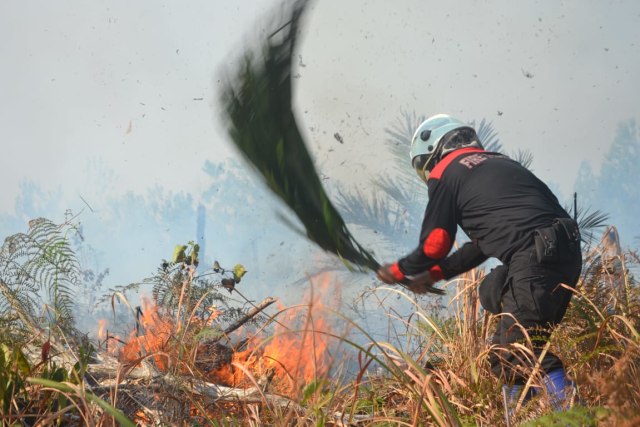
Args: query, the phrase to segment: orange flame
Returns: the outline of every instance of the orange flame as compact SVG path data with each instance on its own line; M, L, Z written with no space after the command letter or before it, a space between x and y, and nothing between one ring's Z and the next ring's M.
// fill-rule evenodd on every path
M97 336L100 341L104 341L106 338L106 331L107 321L104 319L99 319L98 322L98 331Z
M233 353L232 365L224 366L215 372L215 378L230 385L244 385L245 377L245 369L255 377L260 378L273 374L274 378L273 384L287 394L294 392L315 380L324 376L329 372L332 360L330 349L336 346L337 341L329 334L333 334L333 329L327 320L327 308L335 305L335 301L326 301L331 297L339 299L340 296L331 285L331 275L325 274L312 280L312 287L305 295L303 304L288 308L280 305L280 309L285 315L278 318L273 337L266 345L257 338L250 343L249 350ZM320 282L318 286L314 283L318 278ZM235 366L242 365L244 370Z
M118 335L109 334L107 327L108 323L106 319L98 319L98 332L97 334L99 341L104 342L106 347L107 353L113 356L117 356L119 352L119 345L120 339Z
M262 336L251 337L246 350L233 352L230 363L225 363L213 371L207 371L211 381L232 386L252 386L252 382L245 376L247 372L256 379L271 377L273 387L284 393L293 393L311 382L328 374L332 363L331 351L339 342L330 335L336 335L327 319L328 307L338 307L340 295L329 274L324 274L311 279L311 286L303 298L303 304L287 308L280 305L281 314L278 318L273 336L269 340ZM107 350L124 362L131 362L155 352L153 359L160 370L165 371L169 368L169 356L174 359L178 350L170 338L175 334L177 326L174 321L159 313L159 308L147 300L142 299L144 308L138 320L139 329L133 329L125 345L118 337L106 333L106 320L99 320L98 338L107 340ZM209 326L221 312L215 307L209 307L209 314L199 326ZM214 362L205 362L215 354L215 349L207 351L204 346L202 354L198 349L196 362L200 357L208 367ZM242 326L234 334L247 339L248 331Z
M98 319L98 328L97 337L100 342L105 342L107 352L124 362L131 362L150 354L166 350L165 347L174 330L173 323L162 316L158 312L158 307L153 304L147 299L143 299L143 309L137 320L138 326L130 334L125 343L119 336L108 332L106 319ZM167 358L163 355L155 355L154 359L158 368L162 370L167 370Z
M140 327L140 331L134 329L130 335L128 341L121 350L120 358L125 361L132 361L152 353L163 352L167 343L173 332L173 323L167 319L163 318L158 312L158 307L146 299L142 299L144 308L141 315L138 319L138 323ZM167 370L167 358L157 354L154 359L159 370Z

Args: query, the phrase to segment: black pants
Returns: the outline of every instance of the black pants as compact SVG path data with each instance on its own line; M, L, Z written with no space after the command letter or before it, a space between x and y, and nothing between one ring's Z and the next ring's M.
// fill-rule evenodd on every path
M502 311L513 316L502 315L491 343L497 346L490 356L492 371L507 383L520 383L526 380L542 351L554 326L562 321L572 296L571 291L559 286L562 283L574 288L581 273L582 259L579 249L572 257L571 261L564 263L540 264L537 260L535 249L529 248L514 254L510 262L506 285L502 297ZM541 368L545 373L564 366L559 358L548 351L541 362ZM524 328L532 341L535 358L508 345L512 343L526 344L526 339L522 329Z

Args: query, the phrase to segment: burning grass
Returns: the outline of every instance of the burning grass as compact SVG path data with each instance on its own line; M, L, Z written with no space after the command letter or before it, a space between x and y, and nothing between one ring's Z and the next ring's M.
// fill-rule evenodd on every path
M451 297L446 314L435 312L399 288L377 288L361 295L386 313L396 327L386 340L375 339L364 326L340 313L338 285L328 274L315 277L301 304L290 307L280 306L256 325L246 321L247 316L225 321L221 307L210 311L202 294L189 304L189 293L196 280L189 268L181 270L176 305L165 306L148 300L137 314L132 310L133 329L117 338L103 325L96 325L103 333L95 350L84 344L79 351L74 336L38 332L22 346L2 345L0 377L3 424L43 425L57 420L63 424L112 425L116 417L127 417L140 425L421 425L505 425L499 383L489 370L490 337L497 317L485 314L478 305L476 290L483 271L474 271L445 285ZM552 335L550 349L561 357L578 386L578 405L562 414L552 414L544 395L517 409L515 422L534 425L636 425L640 419L640 293L623 254L605 255L602 245L586 255L586 271L577 289L565 322ZM395 309L402 300L412 305L411 314L404 317ZM273 300L268 300L262 309L253 311L263 316ZM534 374L530 385L535 388L539 380Z
M253 385L258 379L269 381L273 389L281 394L292 396L299 392L304 386L326 376L332 365L335 353L340 343L334 326L327 319L327 307L324 300L329 294L329 290L333 288L330 276L326 274L313 281L312 286L300 305L289 307L279 306L279 311L273 320L274 330L269 336L264 330L256 332L243 345L244 350L232 352L228 362L212 372L210 378L226 385L238 387Z
M104 344L104 349L109 354L116 357L123 363L132 362L146 355L155 354L154 361L159 370L167 372L168 366L167 359L168 353L164 350L170 350L170 342L175 333L175 325L170 317L162 313L158 306L147 299L143 299L143 308L136 313L136 326L124 340L118 335L109 334L107 327L107 320L103 319L98 320L97 339Z
M295 307L281 307L273 319L275 328L267 335L264 328L254 333L241 350L232 352L228 362L204 378L210 382L256 392L253 396L230 401L219 398L214 405L216 414L231 414L239 424L263 423L284 425L295 421L298 425L329 424L348 425L382 423L420 425L504 425L504 413L500 391L501 385L490 372L488 358L491 334L497 317L487 315L479 306L476 290L483 271L474 271L446 285L452 297L447 316L435 316L414 301L413 296L394 288L378 288L365 296L381 302L379 308L403 326L392 339L395 344L373 339L355 342L347 332L351 330L367 337L367 331L351 319L341 319L349 326L338 332L328 319L335 314L335 303L326 303L318 290L330 287L328 275L321 277L303 303ZM628 283L624 304L610 291L611 271L599 251L588 254L586 272L578 288L566 321L552 336L550 347L567 362L567 369L578 385L580 405L560 416L552 414L544 395L518 408L515 419L519 424L549 416L567 425L620 425L637 421L640 401L639 364L640 346L638 305L640 301L636 283ZM399 319L387 303L393 295L414 304L412 316ZM348 375L346 365L336 366L345 359L345 352L354 355L357 368ZM532 373L531 387L539 387L539 377ZM630 280L621 255L623 277ZM520 351L530 352L525 344Z

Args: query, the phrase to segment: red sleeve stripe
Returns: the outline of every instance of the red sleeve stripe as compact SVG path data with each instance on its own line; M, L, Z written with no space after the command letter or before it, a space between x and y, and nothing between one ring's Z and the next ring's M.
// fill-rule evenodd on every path
M392 264L389 270L390 272L397 281L401 281L405 278L405 274L400 270L398 262Z
M431 276L434 281L439 281L443 279L444 275L439 265L434 265L429 271Z
M457 158L461 155L473 152L482 152L485 150L473 147L468 148L464 148L457 150L446 156L439 162L436 165L433 169L429 174L428 179L440 179L445 169Z
M452 243L448 232L442 228L434 228L424 241L423 247L423 251L425 255L433 259L441 259L446 256L451 248Z

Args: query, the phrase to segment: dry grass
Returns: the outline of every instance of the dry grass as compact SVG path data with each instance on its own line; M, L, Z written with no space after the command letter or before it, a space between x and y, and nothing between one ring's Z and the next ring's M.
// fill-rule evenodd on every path
M391 343L373 339L358 323L311 299L297 308L296 324L286 318L295 309L283 308L273 319L286 327L253 342L252 347L230 365L245 387L253 387L254 394L233 399L207 394L209 377L197 365L199 322L194 317L194 309L174 311L165 324L174 329L160 347L146 349L140 358L121 365L118 387L96 387L87 382L87 357L70 351L67 360L83 359L84 363L56 371L62 364L49 357L26 360L27 348L4 346L2 381L2 425L43 425L58 421L63 424L114 425L114 406L140 425L269 425L279 426L342 425L477 425L492 426L505 425L499 381L490 373L489 362L490 340L497 317L486 314L479 305L476 290L483 273L477 269L445 285L451 297L447 316L434 316L431 308L423 308L412 296L397 288L378 288L366 296L383 302L391 295L413 304L413 314L407 318L399 317L389 304L387 315L399 326ZM587 253L585 274L581 280L564 323L552 334L549 349L562 358L578 387L580 405L562 414L553 414L543 396L517 409L515 421L529 425L636 425L640 420L640 291L628 268L626 256L618 253L613 260L603 255L603 247ZM268 364L265 349L276 341L285 353L298 355L291 346L316 350L311 359ZM354 343L346 332L317 322L331 316L338 317L363 338ZM329 358L321 361L320 344L330 340L341 345L342 353L330 345L325 352ZM143 379L134 375L136 364L149 367L156 373ZM346 365L345 352L354 356L355 373ZM54 384L37 380L25 381L26 376L49 379ZM533 371L530 386L536 386L539 380ZM296 339L286 344L281 338L295 335ZM9 380L21 386L11 390L7 385ZM188 280L180 294L188 295ZM304 378L304 367L313 374ZM527 344L519 348L527 355Z

